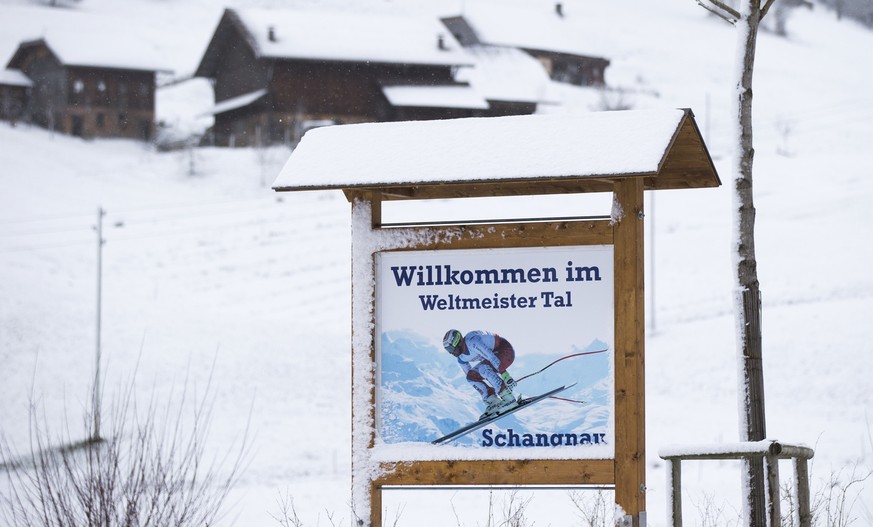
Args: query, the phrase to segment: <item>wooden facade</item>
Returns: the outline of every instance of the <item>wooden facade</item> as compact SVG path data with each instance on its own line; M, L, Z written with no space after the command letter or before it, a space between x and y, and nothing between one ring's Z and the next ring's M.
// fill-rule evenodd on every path
M383 94L383 87L397 85L464 86L453 79L455 64L413 64L384 61L327 59L311 57L266 56L260 53L252 32L259 29L248 27L235 10L227 9L222 18L194 75L213 79L216 105L212 141L218 146L250 146L258 144L295 143L312 122L342 124L404 120L421 120L479 116L483 112L474 108L449 108L432 106L400 107L392 105ZM266 94L252 101L245 101L245 96L265 89ZM242 99L245 104L233 105L234 98ZM220 108L222 104L230 102L229 108ZM441 44L434 39L434 48Z
M5 70L0 70L0 120L4 120L13 123L24 120L28 120L28 115L32 83L24 74L17 70L7 69Z
M563 52L528 48L524 50L539 60L543 65L552 80L574 85L600 87L605 86L605 70L611 62L604 58L581 55Z
M519 43L514 45L540 61L550 78L555 81L574 85L599 87L605 85L605 71L610 63L608 59L561 50L547 49L532 46ZM505 42L499 43L485 41L479 35L473 25L463 16L444 17L442 21L463 46L470 47L487 44L496 45L511 45Z
M155 129L154 118L156 80L156 71L64 63L44 39L22 43L9 62L9 67L20 69L33 82L29 117L32 122L49 129L84 138L115 137L138 139L148 141L153 138Z

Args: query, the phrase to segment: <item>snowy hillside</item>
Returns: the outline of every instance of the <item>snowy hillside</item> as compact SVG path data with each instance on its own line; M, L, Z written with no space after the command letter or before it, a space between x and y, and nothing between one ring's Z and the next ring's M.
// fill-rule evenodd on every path
M138 393L165 396L186 384L202 391L212 368L216 400L210 447L219 453L238 440L250 414L254 438L252 460L231 500L231 519L244 526L276 526L277 497L288 494L306 525L349 525L350 374L350 208L341 192L275 193L269 187L290 153L284 149L198 149L192 153L159 153L139 143L116 140L84 141L25 126L0 123L0 434L21 445L27 444L28 399L32 393L50 422L77 422L88 399L95 352L97 210L104 207L102 348L108 396L137 370ZM873 220L868 211L873 192L873 70L868 65L873 33L818 7L796 12L788 21L789 38L760 34L755 80L757 248L764 305L764 370L769 437L814 446L814 489L834 471L873 468L872 390L873 354ZM669 191L647 196L649 327L647 346L648 525L664 525L665 473L656 451L668 444L737 441L737 365L732 314L730 149L734 31L690 0L565 1L569 16L579 13L580 34L612 59L606 78L635 107L692 107L725 186L713 190ZM9 59L19 41L59 31L86 33L120 31L151 42L179 79L193 71L225 5L286 5L281 0L84 0L67 9L49 9L27 0L0 0L0 55ZM480 525L485 519L487 492L386 492L387 519L400 515L398 525L456 525ZM739 469L729 463L688 464L684 474L686 521L692 522L708 495L727 499L725 518L738 508ZM208 84L199 82L160 89L157 110L162 119L191 128L208 126L195 117L212 103ZM470 216L491 217L604 213L576 196L481 204ZM579 525L566 491L537 492L528 512L537 525ZM332 0L343 8L458 10L458 2ZM554 85L566 106L547 111L590 111L598 95ZM385 220L445 213L445 203L388 208ZM855 507L859 525L873 524L873 482L868 480Z

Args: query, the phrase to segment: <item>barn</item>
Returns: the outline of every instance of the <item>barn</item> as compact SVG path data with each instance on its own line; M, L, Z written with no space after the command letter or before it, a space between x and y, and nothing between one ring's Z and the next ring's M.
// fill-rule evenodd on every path
M419 16L373 13L356 13L318 9L226 9L194 75L213 80L215 105L209 113L214 116L212 143L222 146L243 146L282 143L295 144L307 129L320 125L407 120L425 120L488 115L489 104L469 83L456 80L455 74L459 69L474 66L474 61L438 19Z
M160 71L167 71L145 50L137 50L133 44L126 42L123 46L100 40L70 35L56 35L51 37L22 42L6 67L19 70L32 82L29 118L37 124L55 131L85 138L106 137L132 138L148 141L154 137L156 75Z

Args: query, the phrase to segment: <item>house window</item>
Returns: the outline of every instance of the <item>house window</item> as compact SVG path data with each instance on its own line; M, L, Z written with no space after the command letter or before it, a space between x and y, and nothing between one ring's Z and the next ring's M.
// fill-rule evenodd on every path
M121 110L127 109L129 105L129 95L128 97L129 88L126 80L119 80L116 86L117 94L116 106Z
M70 103L77 104L83 101L84 97L85 84L83 80L78 78L73 80L72 87L71 91L69 95ZM44 85L43 88L47 88Z
M105 81L101 79L97 83L97 91L98 93L97 98L100 104L108 104L109 100L108 95L107 85Z
M126 113L119 113L118 116L118 125L120 130L126 130L128 125L128 118Z
M105 117L103 113L102 112L98 112L96 116L96 124L98 129L103 129L105 125Z

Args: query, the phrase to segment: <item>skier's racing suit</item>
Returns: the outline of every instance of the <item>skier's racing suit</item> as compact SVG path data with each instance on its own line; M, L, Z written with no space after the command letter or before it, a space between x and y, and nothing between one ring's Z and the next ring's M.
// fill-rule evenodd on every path
M479 330L469 332L465 336L466 352L459 354L457 359L466 376L467 381L476 389L484 401L490 396L503 391L505 384L501 376L513 362L515 357L515 351L510 343L496 334Z

